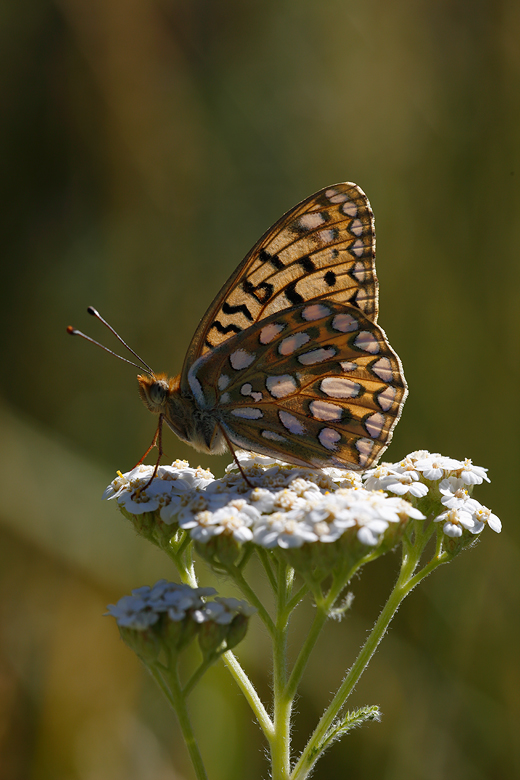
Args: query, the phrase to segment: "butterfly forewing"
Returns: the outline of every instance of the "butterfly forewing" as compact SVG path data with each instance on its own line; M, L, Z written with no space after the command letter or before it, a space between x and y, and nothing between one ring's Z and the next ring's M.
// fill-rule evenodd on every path
M368 199L356 184L342 183L325 188L305 200L284 215L259 241L242 262L215 299L200 324L190 345L183 368L181 385L186 391L188 370L198 358L271 315L312 300L328 300L355 306L375 323L378 312L378 285L375 273L375 236L373 215Z
M355 469L367 469L389 443L393 429L400 415L407 391L400 361L388 343L384 331L358 309L329 299L298 304L261 320L206 354L193 365L189 373L190 386L200 406L210 411L224 428L230 440L238 446L276 456L293 463L319 467L327 465Z

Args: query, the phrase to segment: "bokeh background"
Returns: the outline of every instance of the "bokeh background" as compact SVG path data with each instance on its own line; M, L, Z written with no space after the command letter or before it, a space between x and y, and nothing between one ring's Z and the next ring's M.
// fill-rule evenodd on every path
M408 598L352 698L352 706L379 703L385 717L332 747L314 777L424 780L514 778L520 775L520 568L517 496L520 291L520 5L514 0L24 0L3 4L0 14L2 289L0 571L0 778L4 780L171 780L192 776L174 717L103 613L106 604L139 585L175 575L167 562L133 534L113 507L98 500L117 469L131 469L151 440L155 423L138 399L134 369L65 334L71 323L111 344L110 335L84 311L95 304L155 369L177 372L196 324L219 287L263 231L293 204L325 185L344 180L357 181L369 195L376 217L382 324L403 361L411 393L387 457L395 460L421 447L489 467L492 480L475 494L505 522L501 536L486 529L478 546L435 574ZM398 559L390 554L367 569L354 586L356 598L348 619L328 627L305 676L293 740L300 747L376 617L395 577ZM252 780L267 776L261 736L234 684L222 668L214 668L193 698L193 716L212 780ZM265 698L269 693L269 646L261 629L254 629L239 654ZM203 459L166 433L167 457L186 457L221 474L227 459ZM309 605L295 623L295 648L312 611Z

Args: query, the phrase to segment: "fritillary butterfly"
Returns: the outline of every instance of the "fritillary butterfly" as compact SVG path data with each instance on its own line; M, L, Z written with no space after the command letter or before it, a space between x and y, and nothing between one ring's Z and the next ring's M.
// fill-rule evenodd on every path
M373 465L388 445L408 392L400 361L378 324L378 284L375 272L375 236L373 214L367 198L357 184L341 183L322 189L290 210L260 239L225 284L202 319L189 346L181 374L173 378L156 374L138 376L140 394L147 407L159 416L159 432L163 419L178 437L201 451L217 454L234 445L298 465L363 470Z

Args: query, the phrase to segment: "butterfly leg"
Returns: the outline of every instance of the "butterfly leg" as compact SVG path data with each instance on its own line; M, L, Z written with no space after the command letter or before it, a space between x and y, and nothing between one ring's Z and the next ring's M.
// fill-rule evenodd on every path
M256 488L254 486L246 475L237 457L233 446L223 427L219 425L219 428L223 436L237 466L243 478L247 485L251 488Z
M158 426L151 444L138 462L134 468L142 464L144 460L153 448L157 445L158 451L158 455L154 470L151 477L142 490L146 489L151 483L156 476L162 455L164 454L162 446L162 433L163 415L159 414Z

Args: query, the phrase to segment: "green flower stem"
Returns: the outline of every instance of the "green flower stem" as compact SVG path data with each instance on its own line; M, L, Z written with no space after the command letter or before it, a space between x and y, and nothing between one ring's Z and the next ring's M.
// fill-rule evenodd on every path
M313 623L302 647L299 653L289 678L284 695L291 701L293 700L303 675L307 663L325 622L328 616L328 610L318 607Z
M275 626L272 619L264 606L254 591L246 580L240 569L231 565L224 568L237 585L250 604L256 608L261 619L272 637L275 631Z
M290 614L309 591L307 584L305 582L300 588L287 604L286 608L288 613Z
M256 550L258 556L263 566L267 576L272 589L275 594L277 593L278 583L272 567L271 560L269 556L268 550L259 545Z
M308 777L313 767L324 748L324 744L335 719L364 671L386 631L390 622L401 603L411 590L425 577L441 564L447 562L444 557L433 559L417 575L412 576L422 552L422 548L420 544L413 551L409 551L403 558L400 574L395 586L372 631L354 663L310 738L291 775L291 780L303 780Z
M192 540L188 531L182 531L179 529L176 534L174 538L170 542L171 548L174 549L176 554L180 556L184 553L187 548L191 549L190 545L191 545ZM191 558L191 552L190 554L190 560Z
M278 572L278 589L276 627L273 636L273 690L274 712L274 735L270 741L271 763L271 780L288 780L290 776L290 732L292 705L292 700L286 693L287 671L286 663L287 655L287 636L289 616L287 610L287 602L294 575L293 570L280 561Z
M415 576L411 577L407 584L407 588L406 595L439 566L450 562L450 556L445 552L440 554L436 554L429 563L424 566Z
M437 530L437 536L435 553L434 557L436 558L440 557L442 553L443 539L444 535L442 531L442 528L439 523L439 526Z
M289 566L284 565L285 570L285 574L282 581L283 581L285 588L284 600L284 604L287 614L289 614L287 607L287 600L291 594L294 583L295 577L295 572L293 568Z
M193 560L190 560L189 565L186 570L188 579L188 584L195 588L198 587L198 580L197 576L195 572L195 565Z
M240 562L237 566L241 571L244 569L251 558L254 554L255 551L253 546L249 544L246 548L242 558L241 558Z
M319 636L324 624L329 616L330 610L341 592L345 586L350 580L358 566L355 566L346 577L341 577L334 580L330 589L325 598L322 594L316 594L316 601L317 611L313 622L309 632L296 660L289 679L286 690L286 695L292 700L295 696L309 658Z
M147 669L164 694L171 706L175 709L174 701L169 688L164 679L162 673L167 671L166 667L159 663L153 664L145 664Z
M148 667L152 675L166 696L177 716L183 735L194 769L197 780L207 780L207 774L205 769L197 742L195 738L187 710L185 697L181 689L180 683L178 675L177 664L173 663L172 668L168 669L168 685L164 680L162 675L156 664Z
M187 682L182 690L183 696L187 698L197 683L202 677L207 670L213 663L214 659L207 659L203 660Z
M198 582L194 567L194 563L192 553L191 539L188 532L181 532L182 536L179 542L172 541L168 546L161 547L173 562L179 574L182 583L194 588L198 587Z
M224 662L249 704L267 740L272 741L274 734L274 726L254 687L242 668L235 656L231 651L227 651L222 657Z
M182 583L188 585L193 588L198 588L198 581L192 564L187 567L180 561L175 558L173 559L180 577Z

